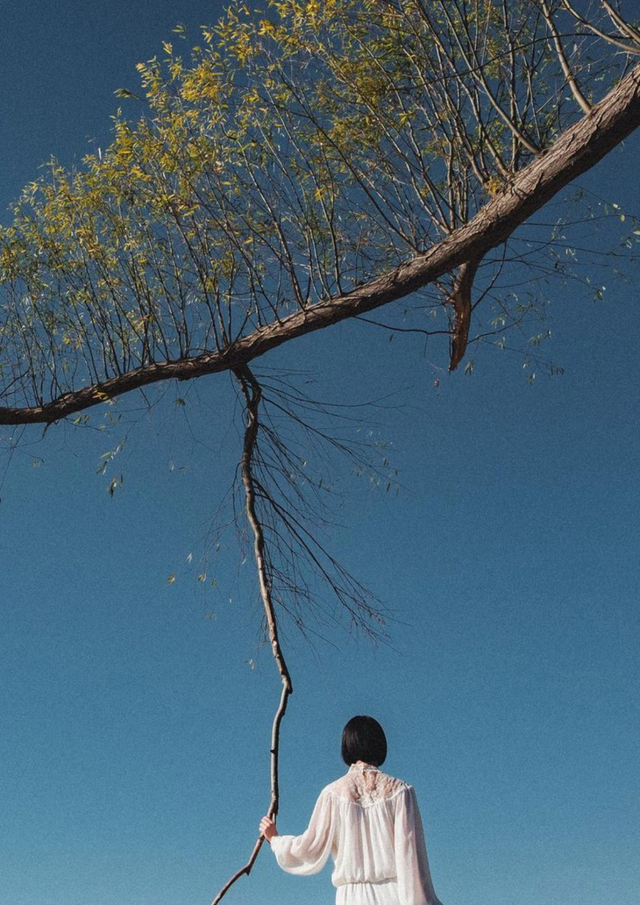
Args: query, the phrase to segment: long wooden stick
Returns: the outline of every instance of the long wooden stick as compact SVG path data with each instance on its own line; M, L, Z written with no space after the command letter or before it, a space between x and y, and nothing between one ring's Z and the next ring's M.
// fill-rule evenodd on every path
M271 594L271 583L265 555L265 541L263 529L256 510L256 496L252 468L252 460L257 441L259 425L259 409L261 398L261 388L248 367L235 369L234 374L240 385L245 399L246 409L246 419L241 466L242 480L245 492L245 509L254 537L254 553L258 574L261 597L263 602L271 648L282 683L282 689L278 708L273 719L270 750L271 762L271 798L267 815L273 819L278 814L279 800L279 783L278 774L280 727L286 711L289 696L293 693L292 682L279 640L277 619ZM261 835L256 842L249 859L226 883L214 898L212 905L217 905L233 884L242 876L249 875L265 838Z

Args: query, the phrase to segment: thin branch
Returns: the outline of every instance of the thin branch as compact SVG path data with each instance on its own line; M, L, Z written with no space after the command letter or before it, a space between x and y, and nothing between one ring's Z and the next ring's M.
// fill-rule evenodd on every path
M564 8L582 25L588 30L603 40L621 49L626 53L631 54L636 54L640 53L639 42L634 39L634 43L629 44L610 35L604 32L595 25L583 17L569 2L569 0L562 0Z
M273 719L270 751L271 761L271 798L267 815L273 819L277 814L279 806L279 784L278 775L280 726L286 711L289 696L293 693L292 682L279 640L277 619L271 593L271 571L269 567L263 527L256 510L256 488L252 467L253 456L256 449L259 425L259 408L262 395L261 388L248 367L234 368L234 374L241 387L246 407L246 422L241 463L241 472L245 495L246 516L254 536L254 552L261 594L272 652L282 683L282 690L278 708ZM250 873L265 838L261 835L255 844L248 862L231 877L214 898L212 905L217 905L226 893L239 878Z
M608 14L612 21L621 33L627 35L636 45L640 45L640 32L630 24L630 23L623 19L607 0L601 0L601 4Z
M541 0L543 13L552 36L553 41L561 66L563 72L575 99L585 114L591 113L591 106L580 89L566 57L559 33L554 23L546 0Z

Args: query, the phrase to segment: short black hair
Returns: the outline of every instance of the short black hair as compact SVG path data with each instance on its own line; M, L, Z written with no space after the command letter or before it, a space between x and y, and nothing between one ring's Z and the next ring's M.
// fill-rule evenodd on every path
M341 751L344 762L348 765L361 761L377 766L382 765L386 759L387 751L387 742L385 734L380 724L372 716L358 715L349 720L343 730Z

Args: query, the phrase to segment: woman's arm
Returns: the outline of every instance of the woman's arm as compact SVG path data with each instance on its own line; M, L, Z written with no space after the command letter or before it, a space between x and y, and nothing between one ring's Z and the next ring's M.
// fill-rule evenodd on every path
M441 905L435 893L431 877L422 823L415 792L411 785L398 795L395 819L395 847L397 875L401 905Z
M325 864L331 851L335 830L333 801L331 794L323 790L316 804L307 830L301 836L279 835L273 822L265 816L260 823L260 831L270 843L279 866L289 873L300 875L309 875L319 872Z

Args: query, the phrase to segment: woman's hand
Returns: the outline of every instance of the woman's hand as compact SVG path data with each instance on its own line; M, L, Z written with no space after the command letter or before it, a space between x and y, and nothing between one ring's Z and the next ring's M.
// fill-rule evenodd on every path
M267 839L268 843L273 837L278 835L275 823L267 816L262 818L260 825L260 833Z

